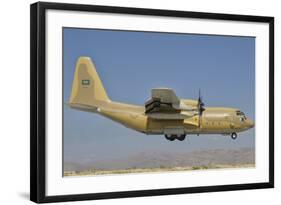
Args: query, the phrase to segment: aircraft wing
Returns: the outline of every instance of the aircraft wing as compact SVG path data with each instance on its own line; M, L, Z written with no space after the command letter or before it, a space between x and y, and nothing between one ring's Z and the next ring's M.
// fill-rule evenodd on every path
M148 100L145 104L145 112L149 117L157 119L183 119L194 115L194 107L190 106L189 106L184 103L178 98L173 90L168 88L156 88L151 90L151 99ZM185 111L184 114L180 112Z

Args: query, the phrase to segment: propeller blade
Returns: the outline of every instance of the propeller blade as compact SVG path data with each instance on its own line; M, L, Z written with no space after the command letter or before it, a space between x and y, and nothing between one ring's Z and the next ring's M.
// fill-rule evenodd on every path
M202 114L205 109L204 106L205 105L202 100L201 92L200 88L199 90L198 105L197 104L199 116L199 125L200 129L202 125Z

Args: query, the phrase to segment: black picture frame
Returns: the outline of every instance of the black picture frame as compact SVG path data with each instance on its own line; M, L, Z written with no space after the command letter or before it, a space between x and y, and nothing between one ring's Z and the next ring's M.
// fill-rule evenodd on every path
M30 120L30 200L39 203L84 200L91 200L115 198L148 196L192 193L251 189L270 188L274 188L274 18L272 17L210 13L150 9L138 8L115 7L91 5L55 3L40 2L30 5ZM45 39L46 12L48 9L74 11L98 12L107 13L134 14L141 15L177 17L184 18L207 19L225 20L234 21L261 22L269 24L269 108L269 181L261 183L238 184L184 188L177 188L150 190L127 191L117 192L96 193L68 195L50 196L46 196L46 171L45 167L46 149L46 129L45 125L46 109L46 83L45 79L46 69L45 48L46 50Z

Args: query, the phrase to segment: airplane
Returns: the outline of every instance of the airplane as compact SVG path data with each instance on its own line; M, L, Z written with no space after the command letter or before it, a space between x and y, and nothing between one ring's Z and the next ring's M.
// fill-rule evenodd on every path
M173 90L169 88L155 88L151 90L151 98L142 106L111 101L107 94L100 78L96 70L95 66L90 57L81 56L77 59L71 93L68 104L72 108L84 111L96 113L110 119L136 131L149 135L164 135L167 140L172 141L176 140L183 141L187 135L194 134L215 134L230 135L232 139L237 139L237 133L254 127L254 122L245 116L243 112L238 109L222 107L206 107L202 101L202 97L199 89L199 95L198 100L184 99L178 98Z

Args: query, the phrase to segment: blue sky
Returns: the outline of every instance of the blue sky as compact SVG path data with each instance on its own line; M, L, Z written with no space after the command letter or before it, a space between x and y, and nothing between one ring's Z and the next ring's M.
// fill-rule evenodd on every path
M215 106L234 107L240 109L253 120L255 115L255 37L242 37L207 35L175 34L148 32L118 31L106 30L64 28L63 32L64 72L64 102L67 103L69 98L76 60L81 56L88 56L92 58L109 97L115 101L143 105L150 96L150 88L161 87L173 88L179 98L198 99L198 90L201 89L205 106ZM96 114L79 111L71 109L64 105L64 156L66 161L85 162L97 157L104 159L119 156L129 156L141 152L160 151L175 152L217 148L232 149L255 146L254 129L238 134L237 140L231 140L229 136L213 135L187 136L186 140L182 142L176 141L172 142L168 141L162 135L147 135L128 129L117 123Z

